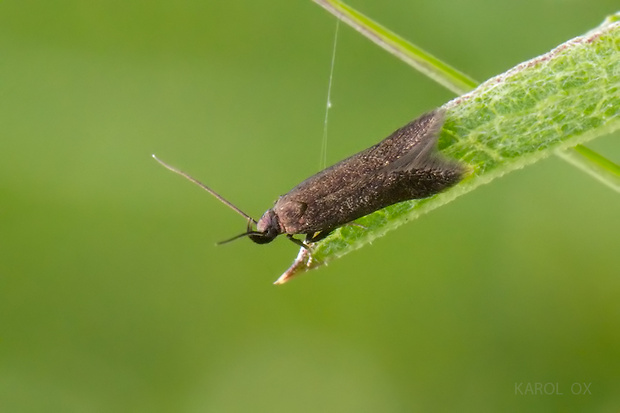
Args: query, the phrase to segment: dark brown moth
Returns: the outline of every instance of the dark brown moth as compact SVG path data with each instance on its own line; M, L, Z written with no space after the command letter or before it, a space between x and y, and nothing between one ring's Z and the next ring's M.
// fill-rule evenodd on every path
M168 169L185 177L203 188L248 220L247 231L225 242L246 236L256 243L263 244L271 242L279 235L284 234L295 243L307 248L309 244L324 238L337 228L380 209L403 201L425 198L438 193L458 183L464 176L466 168L456 162L444 158L437 152L437 140L444 121L444 110L438 109L423 115L396 131L379 143L342 161L310 177L279 198L271 209L267 210L258 221L246 214L208 187L186 174L164 163L153 155L155 159ZM305 242L293 237L296 233L306 235Z

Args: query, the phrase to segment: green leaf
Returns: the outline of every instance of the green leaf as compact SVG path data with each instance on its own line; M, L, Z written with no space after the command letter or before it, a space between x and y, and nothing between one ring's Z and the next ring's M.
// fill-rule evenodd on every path
M471 166L472 174L458 185L445 192L426 199L404 202L373 213L356 221L364 227L350 226L341 227L328 237L312 245L312 254L302 248L293 264L275 283L280 284L296 275L330 262L370 242L396 227L446 203L504 174L523 167L562 150L620 129L620 25L616 15L585 35L568 41L548 53L521 64L506 72L488 80L472 91L445 104L446 120L439 142L439 148L447 156Z

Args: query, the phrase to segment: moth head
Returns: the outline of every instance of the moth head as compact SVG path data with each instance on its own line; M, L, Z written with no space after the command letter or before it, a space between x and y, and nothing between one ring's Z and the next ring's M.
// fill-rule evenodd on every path
M278 235L282 233L278 217L277 216L273 209L268 209L257 222L257 230L247 236L253 241L258 244L265 244L274 240Z

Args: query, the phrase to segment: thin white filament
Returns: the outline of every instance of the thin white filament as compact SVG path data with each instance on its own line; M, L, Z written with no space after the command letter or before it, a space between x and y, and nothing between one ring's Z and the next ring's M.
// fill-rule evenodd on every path
M327 150L328 124L329 112L332 106L331 97L332 83L334 72L337 43L340 20L337 18L334 38L330 70L326 103L326 107L324 121L323 133L321 149L320 162L320 169L325 169L327 165Z

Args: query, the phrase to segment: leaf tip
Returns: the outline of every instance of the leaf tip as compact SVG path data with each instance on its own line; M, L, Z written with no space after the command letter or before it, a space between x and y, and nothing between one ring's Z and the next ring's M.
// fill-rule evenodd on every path
M310 252L305 248L301 248L297 256L291 265L273 284L276 285L280 285L284 284L289 281L294 277L303 273L311 269L316 268L321 265L321 262L313 258Z

